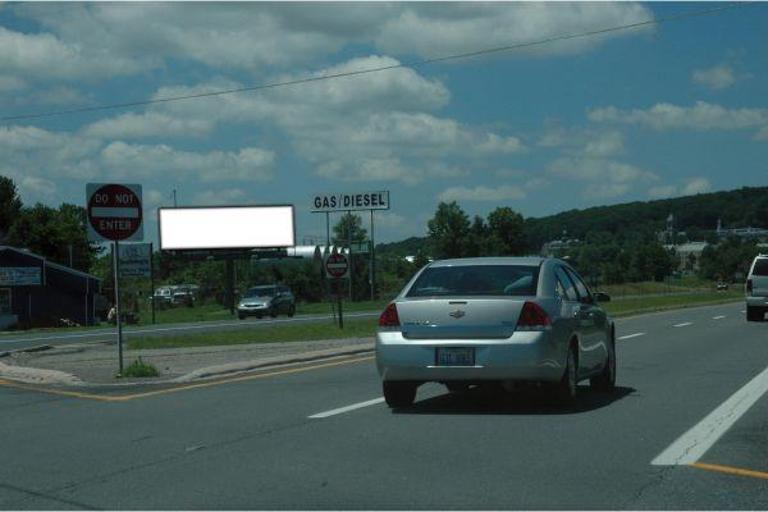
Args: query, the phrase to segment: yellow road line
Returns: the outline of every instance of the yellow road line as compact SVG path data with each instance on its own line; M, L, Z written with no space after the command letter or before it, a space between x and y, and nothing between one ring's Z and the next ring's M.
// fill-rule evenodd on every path
M768 480L768 472L764 472L745 469L728 466L696 462L688 465L692 467L705 470L733 475L764 479Z
M178 386L159 390L123 395L102 395L90 393L44 388L0 379L0 385L21 389L36 391L51 394L93 400L111 402L119 402L158 395L167 394L193 389L209 387L224 384L285 375L318 369L372 360L373 356L360 357L362 358L347 359L308 366L286 369L263 373L226 378L205 382Z

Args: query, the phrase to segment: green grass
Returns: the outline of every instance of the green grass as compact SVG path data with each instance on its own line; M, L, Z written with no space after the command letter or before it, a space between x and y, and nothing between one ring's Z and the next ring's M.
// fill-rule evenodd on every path
M330 322L317 324L282 325L260 329L247 329L217 333L201 333L159 338L151 337L130 336L128 344L130 349L149 349L228 345L259 343L301 341L366 337L373 337L376 330L377 318L353 319L346 321L344 329L340 330L337 325ZM711 292L692 295L677 295L648 297L610 302L603 305L610 315L617 317L649 312L736 301L744 298L740 292L731 291L724 293Z
M164 337L130 336L128 343L129 349L147 349L227 345L276 342L286 342L363 337L374 337L378 318L357 319L345 321L343 330L339 329L337 325L332 323L283 325L266 328L229 331L217 333L203 333Z
M124 377L133 377L137 378L146 377L154 377L159 375L158 370L152 365L142 361L141 357L140 357L129 365L124 371L122 375Z
M726 292L707 292L685 295L676 295L630 298L605 303L601 305L609 314L615 317L620 317L649 312L698 306L702 305L732 302L745 299L741 291L730 290Z

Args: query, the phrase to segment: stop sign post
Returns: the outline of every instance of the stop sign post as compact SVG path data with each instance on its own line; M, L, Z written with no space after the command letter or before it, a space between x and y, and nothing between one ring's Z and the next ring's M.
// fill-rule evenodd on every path
M343 330L343 318L341 294L338 289L341 279L348 278L350 269L348 257L341 253L333 252L326 258L324 266L326 274L326 276L334 280L337 294L339 322L339 327Z
M96 242L105 242L112 241L113 268L115 301L114 305L117 331L117 339L119 366L119 376L123 371L122 342L122 324L119 295L119 241L126 241L143 240L142 187L137 184L108 184L88 183L86 187L86 199L88 240Z

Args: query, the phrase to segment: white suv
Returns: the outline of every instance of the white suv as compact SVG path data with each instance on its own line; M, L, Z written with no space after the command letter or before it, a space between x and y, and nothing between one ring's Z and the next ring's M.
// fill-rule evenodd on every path
M747 321L764 321L766 312L768 312L768 255L758 255L753 262L748 275L746 283L746 309Z

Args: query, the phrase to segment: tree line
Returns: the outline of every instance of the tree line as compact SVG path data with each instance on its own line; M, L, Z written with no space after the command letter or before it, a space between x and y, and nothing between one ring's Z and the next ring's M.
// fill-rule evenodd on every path
M509 207L498 207L485 216L470 217L456 201L439 203L426 228L426 237L412 237L400 242L378 245L375 250L376 295L387 297L395 295L415 273L432 259L490 256L540 255L543 243L559 238L578 238L579 242L554 251L555 256L566 258L593 284L662 280L676 269L679 257L662 246L655 234L664 227L667 215L672 211L691 237L705 237L714 243L705 249L700 260L699 275L711 279L725 279L746 271L758 249L754 242L733 239L718 244L711 231L703 228L720 218L735 225L768 226L768 188L746 189L659 201L574 210L543 218L526 218ZM13 179L0 176L0 236L5 244L29 249L55 262L102 277L107 292L111 287L111 260L100 245L88 242L86 232L86 212L83 207L65 203L55 208L38 203L32 206L24 206ZM279 282L289 286L301 301L320 301L328 294L328 287L319 261L287 260L240 261L235 264L236 286L241 292L253 285ZM225 265L224 261L195 261L185 257L158 252L153 255L157 284L197 284L206 298L224 302ZM331 242L335 245L364 247L371 242L360 216L346 212L333 227ZM352 300L363 300L371 297L370 256L364 251L351 254L353 278Z

